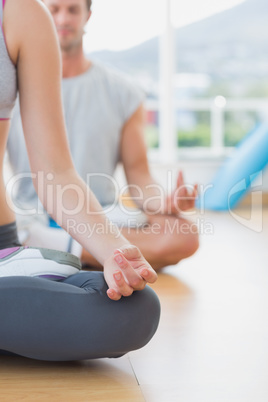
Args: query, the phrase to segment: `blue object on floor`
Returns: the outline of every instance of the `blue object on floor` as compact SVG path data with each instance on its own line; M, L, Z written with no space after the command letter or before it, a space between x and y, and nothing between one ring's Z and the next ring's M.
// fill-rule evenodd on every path
M49 226L53 228L56 228L61 229L61 227L55 222L56 221L52 219L54 218L49 217Z
M246 193L254 180L258 176L268 163L268 122L260 124L242 140L232 154L232 156L226 160L213 179L210 188L206 191L204 195L200 194L196 204L197 208L216 210L227 210L236 206Z

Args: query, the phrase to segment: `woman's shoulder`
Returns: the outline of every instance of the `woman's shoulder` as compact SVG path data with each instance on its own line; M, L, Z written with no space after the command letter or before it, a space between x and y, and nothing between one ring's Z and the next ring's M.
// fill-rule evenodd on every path
M8 24L10 23L19 27L21 26L25 26L25 24L30 24L27 26L28 30L31 30L31 26L42 23L42 22L47 20L51 20L51 16L42 1L38 0L6 0L5 7L5 18Z
M27 43L31 47L35 42L39 43L41 37L46 35L50 32L54 31L54 27L52 19L45 5L40 0L6 0L4 12L4 30L7 41L7 45L10 56L16 66L19 55Z
M31 12L32 9L39 9L46 10L46 8L44 4L41 0L22 0L24 1L18 0L5 0L5 8L12 7L13 7L27 14L27 12Z

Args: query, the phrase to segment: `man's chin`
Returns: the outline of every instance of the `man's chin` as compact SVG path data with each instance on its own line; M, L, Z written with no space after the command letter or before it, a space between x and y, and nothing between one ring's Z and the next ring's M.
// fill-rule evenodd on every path
M72 42L58 38L60 39L59 41L61 50L63 51L67 51L73 48L74 46Z
M78 47L76 44L70 43L61 43L60 41L60 47L61 51L65 53L72 52Z
M60 50L65 52L72 51L80 45L81 41L78 40L73 38L69 38L58 36L60 47L62 49Z

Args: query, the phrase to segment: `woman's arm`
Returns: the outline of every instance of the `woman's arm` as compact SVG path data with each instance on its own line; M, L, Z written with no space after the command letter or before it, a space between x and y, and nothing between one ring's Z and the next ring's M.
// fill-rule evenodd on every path
M127 240L116 231L102 212L101 207L93 194L75 171L71 158L68 145L63 115L60 86L61 78L61 66L58 46L53 23L47 9L37 0L8 0L5 9L6 33L10 35L10 48L13 59L17 55L16 59L21 111L22 120L31 168L34 178L34 184L40 199L50 215L65 229L104 266L109 262L110 271L106 274L108 286L112 286L116 293L113 298L117 299L122 294L130 294L132 288L141 288L143 283L142 270L131 272L131 268L124 272L125 281L114 279L114 273L118 268L113 257L115 250L128 244ZM149 277L147 281L153 281L157 278L148 265L144 265L145 271L149 269Z

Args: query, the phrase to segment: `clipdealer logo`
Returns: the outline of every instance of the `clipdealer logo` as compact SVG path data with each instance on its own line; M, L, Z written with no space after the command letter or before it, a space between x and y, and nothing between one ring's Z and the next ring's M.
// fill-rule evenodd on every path
M89 191L85 194L79 186L70 183L64 186L58 185L53 185L53 173L38 172L37 174L27 172L13 176L6 185L7 193L9 195L6 200L12 211L19 215L23 216L44 215L44 209L40 202L34 204L35 208L31 204L27 205L20 205L16 204L16 197L13 198L17 185L23 186L25 180L35 179L38 188L38 192L44 195L46 199L47 211L50 214L56 207L58 223L62 222L63 216L73 216L81 211L82 207L86 207L87 213L93 215L112 212L118 204L118 200L123 198L125 193L130 191L130 187L135 190L136 195L132 200L142 202L144 195L142 189L137 186L131 185L127 185L120 187L116 180L111 176L101 173L88 174L86 182L90 188L91 180L105 180L105 185L107 188L107 182L113 190L113 202L105 207L104 210L92 211L91 204L94 199L91 195ZM227 204L226 209L235 220L246 228L256 232L261 232L263 228L262 201L262 192L261 187L263 183L262 171L261 171L241 180L230 189L227 198ZM158 184L148 185L147 188L155 187L154 195L145 200L143 206L143 210L148 216L164 212L166 194L171 194L174 188L175 178L172 171L167 171L166 182L165 188ZM197 219L194 225L198 227L199 234L213 234L214 232L212 223L208 222L205 218L206 209L204 204L205 194L207 190L214 186L210 185L205 186L201 184L199 187L199 194L200 206ZM232 208L232 197L236 197L239 192L243 192L247 189L251 189L251 195L250 218L248 219L239 215L239 211ZM75 195L74 199L77 200L67 210L60 201L61 208L57 208L57 200L63 201L67 191L72 191ZM119 205L123 214L128 216L128 219L134 218L141 213L140 209L130 210L121 203ZM173 226L167 221L165 230L171 232L181 232L184 230L183 223L179 226L177 221ZM186 218L197 214L197 210L183 211L178 209L177 213ZM174 196L183 199L179 193L182 187L192 190L192 185L184 184L176 189ZM155 203L158 200L159 207L157 211L151 208L151 203ZM132 222L131 227L136 226ZM194 227L190 230L196 230Z
M248 219L237 214L237 212L231 209L231 197L240 192L246 190L248 186L245 178L240 181L233 186L228 195L228 209L230 214L234 219L245 227L249 229L258 233L262 232L263 228L262 200L262 192L261 188L263 181L262 170L250 176L250 180L251 198L250 214L250 218Z

